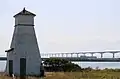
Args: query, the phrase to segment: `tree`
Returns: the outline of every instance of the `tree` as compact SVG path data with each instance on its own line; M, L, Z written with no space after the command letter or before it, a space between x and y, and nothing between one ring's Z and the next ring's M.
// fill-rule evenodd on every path
M90 67L90 66L89 67L82 69L88 71L94 70Z
M68 72L75 71L81 71L81 67L79 65L72 63L66 63L63 67L63 71L70 71Z
M81 66L80 68L77 64L72 63L69 61L64 59L54 58L48 58L50 59L46 59L43 63L45 67L44 66L45 70L50 71L74 71L81 70Z

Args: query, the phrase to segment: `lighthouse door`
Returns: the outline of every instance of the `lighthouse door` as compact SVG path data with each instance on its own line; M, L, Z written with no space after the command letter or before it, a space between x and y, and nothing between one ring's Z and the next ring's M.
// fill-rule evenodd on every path
M20 76L25 76L26 74L26 58L20 58Z
M9 75L12 76L13 72L13 60L9 60Z

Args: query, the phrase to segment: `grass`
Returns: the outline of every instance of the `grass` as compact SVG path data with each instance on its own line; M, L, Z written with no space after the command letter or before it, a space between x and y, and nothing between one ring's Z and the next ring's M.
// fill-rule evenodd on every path
M99 71L90 71L86 72L58 72L54 73L56 72L46 73L46 77L43 79L120 79L120 72L113 72Z
M0 73L0 79L13 79L12 77L5 75L5 73L1 72ZM40 79L42 78L28 76L28 77L25 78L27 79ZM16 79L21 79L18 77L13 78Z
M120 72L108 71L102 71L104 70L97 71L93 70L95 71L91 71L77 72L47 72L45 73L46 75L47 76L41 79L120 79ZM0 73L0 79L13 79L11 77L7 76L6 76L2 73ZM28 77L25 79L39 79L41 78L35 77ZM21 78L17 78L15 79L19 79Z

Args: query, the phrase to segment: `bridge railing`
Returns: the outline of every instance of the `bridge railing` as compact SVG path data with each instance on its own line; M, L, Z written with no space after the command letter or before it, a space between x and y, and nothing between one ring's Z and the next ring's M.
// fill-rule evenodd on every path
M120 53L120 51L107 51L103 52L78 52L74 53L76 52L70 53L41 53L41 57L45 58L43 57L47 58L52 57L75 57L88 56L85 54L91 54L91 58L92 57L96 56L93 54L99 53L101 58L103 58L103 54L106 53L112 53L113 57L112 55L112 58L115 58L115 54L118 53Z

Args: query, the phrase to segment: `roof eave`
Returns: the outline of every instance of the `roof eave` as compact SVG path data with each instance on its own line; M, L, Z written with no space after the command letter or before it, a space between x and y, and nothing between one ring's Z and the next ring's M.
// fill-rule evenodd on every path
M15 17L19 15L27 15L32 16L30 15L35 16L37 15L33 14L19 14L19 13L13 16L14 17Z

